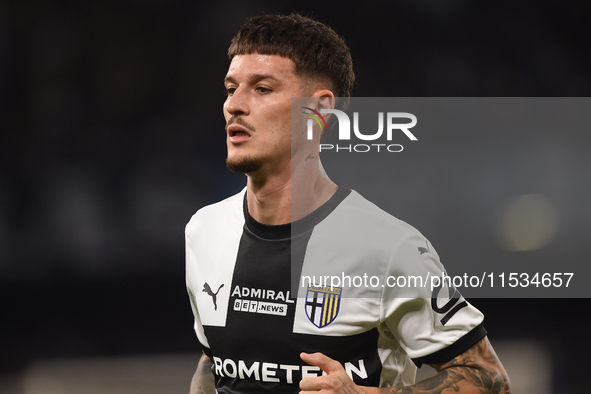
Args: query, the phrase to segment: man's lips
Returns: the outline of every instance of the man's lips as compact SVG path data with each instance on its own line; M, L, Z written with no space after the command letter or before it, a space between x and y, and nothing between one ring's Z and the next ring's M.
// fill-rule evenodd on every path
M250 138L250 132L244 127L240 125L236 124L231 124L231 125L227 127L227 133L230 141L234 143L237 143L242 142Z

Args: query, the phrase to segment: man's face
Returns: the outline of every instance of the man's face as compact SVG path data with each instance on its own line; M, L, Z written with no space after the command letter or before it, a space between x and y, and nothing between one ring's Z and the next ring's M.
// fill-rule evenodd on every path
M225 79L225 85L228 95L223 108L226 121L227 143L228 150L227 165L231 170L244 173L252 173L261 169L268 173L275 171L289 171L291 152L291 140L290 136L291 122L291 97L304 96L301 79L295 74L295 63L290 59L274 55L263 55L255 53L234 56Z

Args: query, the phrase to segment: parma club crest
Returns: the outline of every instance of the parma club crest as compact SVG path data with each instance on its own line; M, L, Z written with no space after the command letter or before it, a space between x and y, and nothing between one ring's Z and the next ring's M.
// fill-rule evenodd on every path
M322 286L318 286L308 285L305 308L307 316L312 323L319 328L325 327L335 320L336 316L338 315L341 299L342 288Z

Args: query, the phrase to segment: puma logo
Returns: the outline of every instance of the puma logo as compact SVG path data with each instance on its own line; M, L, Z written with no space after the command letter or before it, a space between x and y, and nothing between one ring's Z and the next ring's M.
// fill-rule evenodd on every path
M214 309L217 310L217 295L222 287L225 285L223 284L221 284L216 292L214 293L211 288L209 284L207 282L205 283L202 291L206 293L210 296L211 296L214 304Z
M427 241L426 242L426 246L428 247L424 248L426 247L418 247L418 250L420 254L421 255L425 253L430 253L429 247Z

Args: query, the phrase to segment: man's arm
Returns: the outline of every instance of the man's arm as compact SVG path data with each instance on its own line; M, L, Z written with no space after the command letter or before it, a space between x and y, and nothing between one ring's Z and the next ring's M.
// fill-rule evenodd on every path
M198 363L196 371L192 379L190 387L190 394L215 394L215 386L214 377L211 369L212 365L212 361L210 357L203 353Z
M302 354L302 359L307 362L321 367L328 375L315 378L306 378L300 382L300 388L304 391L317 391L323 389L333 393L356 394L438 394L452 392L463 394L510 394L509 379L503 367L486 337L483 340L465 352L449 361L441 364L431 365L439 372L432 377L411 386L382 388L356 386L346 373L341 364L319 353L312 355Z
M467 351L447 362L430 366L436 369L437 374L412 386L397 388L391 388L385 393L392 394L437 394L450 389L455 392L473 394L510 394L509 379L505 370L486 337Z

